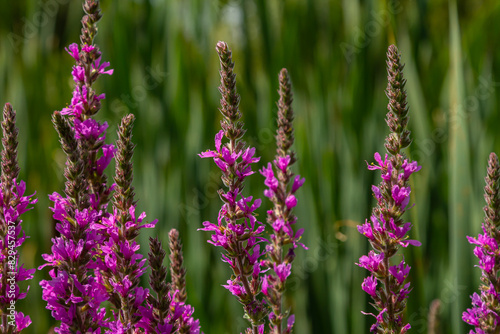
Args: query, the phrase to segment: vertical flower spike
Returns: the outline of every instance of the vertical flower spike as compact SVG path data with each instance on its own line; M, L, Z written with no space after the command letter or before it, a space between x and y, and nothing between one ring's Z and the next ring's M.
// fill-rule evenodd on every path
M186 270L183 266L183 260L182 245L179 237L179 233L176 229L172 229L169 233L170 264L170 268L172 281L170 285L170 295L173 297L172 308L176 311L172 312L182 314L177 321L178 323L179 333L183 334L194 333L199 333L200 328L199 324L199 320L195 320L191 317L195 309L186 303L187 298L185 277L186 273Z
M116 162L115 175L114 180L116 185L113 204L115 210L119 213L118 221L124 226L129 219L129 208L135 206L136 202L134 200L134 187L132 186L133 176L133 167L132 158L135 146L132 141L132 135L133 123L135 119L134 115L130 114L123 118L117 132L118 136L118 139L116 143L117 150L115 156Z
M47 309L51 310L53 318L61 322L55 331L59 333L101 333L102 328L108 327L108 321L104 320L106 311L100 304L109 298L106 290L95 274L97 266L96 260L102 253L100 249L105 240L99 229L107 215L106 210L111 190L108 186L104 170L114 156L114 146L104 144L106 135L107 123L102 124L90 117L99 111L104 94L98 95L91 86L101 74L112 74L112 70L107 71L103 69L110 63L101 63L101 54L97 46L92 44L97 31L96 23L101 17L98 0L85 0L83 7L86 14L82 20L81 45L71 44L66 50L76 61L72 74L75 84L71 103L65 108L53 114L53 122L59 134L63 150L67 156L66 167L64 173L67 180L65 186L65 197L55 192L48 197L54 202L52 209L59 235L53 239L52 254L44 254L43 258L47 263L39 267L51 266L50 280L39 282L43 289L42 297L47 303Z
M2 174L1 179L3 191L8 192L12 187L14 180L17 179L20 169L18 165L17 154L17 149L18 143L17 139L18 135L18 130L16 127L16 115L10 104L8 103L4 106L3 113L2 130L3 134L2 141L3 148L1 156L1 166Z
M373 301L372 305L377 309L378 314L362 313L373 315L377 321L371 328L371 332L378 333L406 333L411 326L403 321L402 314L406 307L406 300L410 291L410 283L405 281L409 274L410 267L402 260L399 264L391 265L391 259L398 251L400 247L419 246L420 242L413 240L408 240L407 232L411 229L412 224L403 220L402 216L408 208L411 189L409 183L409 176L422 168L415 162L411 161L400 151L411 144L410 131L406 128L409 118L404 87L406 82L402 73L404 66L401 62L401 57L396 47L392 45L388 48L387 59L388 84L386 94L389 99L388 110L386 121L391 131L386 139L385 146L388 152L383 159L379 153L375 153L376 164L367 165L369 170L381 169L382 182L377 186L372 186L373 195L377 201L377 206L373 208L372 215L364 224L358 226L358 231L368 238L373 250L359 259L358 265L372 272L362 283L362 289L372 296Z
M283 310L283 298L286 280L291 271L291 265L295 256L294 251L303 232L303 228L295 233L293 227L297 220L292 211L297 202L295 193L305 180L298 175L294 177L290 167L296 161L295 154L291 149L294 140L292 123L293 117L291 83L286 69L282 69L279 75L279 80L278 123L276 139L277 145L277 152L274 162L274 169L270 163L259 172L266 178L265 183L268 187L264 194L271 200L274 205L273 209L268 211L267 221L272 229L270 244L266 246L268 258L265 262L266 267L274 271L274 274L269 274L264 277L263 292L272 311L269 315L271 334L291 333L293 325L293 315L289 316L289 312ZM284 246L290 245L286 256ZM283 324L287 324L286 330Z
M481 293L480 297L476 292L471 296L472 302L472 308L463 313L462 320L475 327L475 331L471 331L471 333L496 333L500 331L500 280L497 274L500 269L500 198L499 194L500 176L500 167L498 158L495 153L491 153L489 157L485 190L485 194L486 206L484 207L485 217L482 226L483 233L479 234L477 238L467 237L470 243L476 245L474 253L479 259L479 267L482 272L481 280L483 284L480 287Z
M176 229L172 229L169 233L170 265L171 276L172 280L171 289L173 295L177 290L176 296L176 300L180 302L185 302L187 298L186 289L186 284L185 280L186 270L183 266L183 260L182 245L179 238L179 233Z
M146 307L140 307L140 312L142 317L139 322L139 326L146 330L147 333L177 333L196 334L200 333L199 320L194 320L192 316L194 308L189 305L185 304L186 296L184 283L184 277L180 278L177 276L184 275L185 270L182 266L182 251L177 229L172 229L169 234L170 239L172 284L166 285L167 269L163 264L166 254L162 247L161 242L156 238L150 238L150 250L148 258L151 269L149 284L156 295L156 298L151 292L147 298L147 303ZM181 298L179 293L182 289L184 292Z
M1 158L0 207L0 263L2 270L0 277L0 309L3 316L0 319L0 333L18 333L31 324L31 318L16 310L16 302L26 297L28 291L20 291L18 282L32 279L35 269L26 269L19 262L18 248L23 244L27 237L22 229L20 216L25 212L32 209L31 205L35 204L37 200L33 198L34 194L25 197L26 184L22 181L18 182L19 167L17 158L18 132L16 125L16 114L8 102L3 109L3 120L1 124L3 133Z
M124 117L118 129L118 133L115 176L116 188L113 204L113 214L103 217L101 224L96 224L96 228L104 240L97 262L100 270L98 275L99 281L103 283L110 297L110 301L116 308L118 312L109 333L117 330L132 334L136 332L136 327L141 327L139 309L141 305L147 298L148 290L140 287L140 279L146 270L145 265L146 260L139 252L140 246L135 240L141 228L151 228L155 226L157 219L151 223L142 223L147 214L143 213L137 217L135 213L136 209L132 184L133 177L132 168L133 170L132 158L135 145L132 142L132 132L134 116L130 114Z
M226 43L218 42L216 48L220 61L221 68L220 72L221 82L219 89L221 96L221 106L220 111L224 117L221 123L222 130L215 135L215 146L216 150L203 152L199 156L203 158L211 157L222 172L221 178L227 190L219 189L219 196L224 203L219 212L218 224L204 222L201 230L214 232L208 242L224 248L223 261L229 264L234 274L224 287L230 291L244 307L245 316L251 323L251 332L257 334L262 326L269 311L263 300L259 298L262 284L261 271L261 254L259 242L265 228L262 223L257 221L254 212L261 204L261 200L257 199L252 202L252 197L244 197L242 193L245 178L254 173L251 169L251 164L259 161L260 158L254 157L256 148L246 147L241 139L245 132L239 109L239 96L236 91L236 83L231 53ZM228 142L222 143L225 136Z
M115 150L114 146L110 144L104 144L106 136L107 122L101 123L91 118L101 109L101 100L105 99L105 94L98 94L92 87L101 74L112 74L114 70L105 70L110 62L101 62L101 53L97 45L93 44L97 31L97 23L102 17L99 7L99 0L85 0L83 6L86 15L82 18L81 43L80 48L75 42L65 49L75 60L75 65L72 72L74 83L73 97L70 104L59 113L69 116L70 123L75 133L75 138L79 141L81 158L85 165L83 170L85 179L87 180L90 192L98 204L99 209L105 209L109 200L111 189L107 185L107 176L103 173L113 157Z
M293 131L294 131L292 123L294 118L294 113L292 107L293 98L291 81L287 69L283 68L279 74L279 100L277 104L278 106L277 133L276 137L277 147L277 156L283 157L290 155L290 165L294 164L296 160L295 157L295 152L291 150L294 140Z
M84 176L84 164L81 158L81 148L78 141L76 140L74 131L69 121L60 114L60 112L54 112L52 119L53 123L59 135L61 145L63 150L67 156L66 165L64 172L64 175L67 181L65 183L65 193L72 205L68 206L67 209L73 216L76 209L81 210L89 206L89 196L86 192L88 184Z

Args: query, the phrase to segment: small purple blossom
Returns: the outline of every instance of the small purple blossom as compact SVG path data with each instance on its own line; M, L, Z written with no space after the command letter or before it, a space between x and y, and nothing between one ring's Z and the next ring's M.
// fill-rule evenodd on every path
M113 158L116 151L116 150L113 144L104 144L102 147L102 151L103 155L97 160L96 173L97 171L98 175L102 175L104 171L109 164Z
M70 46L64 49L77 61L80 61L79 53L79 49L78 44L74 43L73 43L69 45Z
M404 210L408 204L410 199L410 194L411 190L410 187L401 187L397 184L392 187L391 193L396 205L400 207Z
M294 181L292 187L292 194L296 192L304 183L305 182L305 178L303 178L301 179L300 175L296 175L294 179Z
M389 272L397 281L399 285L403 284L403 283L406 279L408 275L410 270L410 266L406 265L405 266L404 260L397 265L389 267Z
M362 284L362 289L370 295L374 297L376 296L377 283L377 279L372 275L365 278Z
M83 122L76 118L74 122L75 136L76 139L84 138L102 141L105 139L105 132L108 127L107 121L102 124L93 119L88 119Z
M375 170L379 169L383 171L387 169L389 164L388 156L386 153L383 161L378 151L374 155L375 160L378 164L379 165L372 164L374 163L370 164L367 163L367 168L370 170Z
M282 263L277 265L275 263L274 266L274 270L276 274L282 283L284 283L289 275L291 274L291 264Z
M372 250L372 251L369 252L368 256L364 255L360 257L359 262L357 265L366 269L374 273L377 273L384 258L384 253L377 253Z

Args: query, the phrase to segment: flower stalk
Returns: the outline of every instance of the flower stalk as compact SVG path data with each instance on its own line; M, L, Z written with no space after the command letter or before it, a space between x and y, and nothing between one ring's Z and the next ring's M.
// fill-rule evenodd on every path
M267 222L271 228L270 243L266 246L267 258L264 262L266 268L271 269L275 273L265 275L262 290L272 311L269 315L271 334L291 333L294 321L294 316L289 314L288 310L283 310L283 297L286 287L286 280L291 272L292 263L295 257L294 249L299 245L306 247L298 242L304 230L300 229L294 233L293 225L298 220L292 211L298 202L294 194L303 184L305 180L291 171L292 164L296 161L295 152L290 149L294 141L292 124L293 118L291 83L287 69L281 69L279 76L279 94L276 142L277 146L276 154L273 165L269 162L267 167L262 168L260 172L265 178L265 184L269 188L265 190L264 195L270 199L273 204L273 209L268 211ZM288 250L285 255L286 247Z
M105 238L98 232L98 227L105 216L110 193L113 187L108 186L104 171L113 157L115 150L114 145L105 145L107 123L100 123L92 118L100 109L104 94L98 95L92 86L101 74L112 74L114 70L105 70L109 63L105 62L101 63L101 53L93 41L97 31L97 22L101 17L98 0L85 0L83 7L85 14L82 21L81 45L71 44L66 50L75 60L72 75L75 83L71 103L65 108L53 114L53 122L59 134L62 147L67 156L66 167L64 173L66 179L64 196L55 192L48 197L54 202L52 209L59 235L52 239L52 253L42 255L46 262L39 269L48 266L52 268L49 273L51 280L39 282L43 289L42 297L47 303L47 309L51 310L53 317L62 323L55 330L60 333L93 333L108 327L109 323L105 316L106 310L100 306L102 302L109 299L106 290L95 273L101 245Z
M29 290L21 291L17 282L33 279L35 269L26 269L19 262L19 249L27 238L21 226L21 215L30 210L37 200L33 198L34 194L25 196L26 185L24 181L17 181L20 169L17 161L18 131L16 124L16 113L8 102L3 109L3 120L1 124L3 135L2 141L3 149L1 153L0 211L0 264L2 269L0 273L0 333L18 333L31 324L31 318L16 310L16 302L25 298Z
M220 111L223 116L220 130L215 137L216 150L205 151L198 155L202 158L212 158L222 172L221 178L227 190L221 189L217 192L224 203L219 212L218 225L207 221L203 223L204 227L199 230L210 231L214 233L208 242L224 248L223 261L229 264L234 274L224 287L230 291L244 307L245 318L250 321L251 328L246 331L257 334L264 324L265 318L269 311L263 300L259 297L262 283L260 258L262 254L260 250L259 240L265 228L262 223L257 221L254 211L260 206L261 200L257 199L252 202L253 197L244 197L242 193L245 178L254 173L251 169L251 164L258 162L261 158L255 157L255 148L249 147L241 140L245 132L241 118L241 113L238 107L240 98L236 90L236 76L233 70L234 66L231 53L226 43L218 42L216 48L220 61L221 68L220 72L221 82L219 89L221 96L221 106ZM224 136L228 141L223 144Z
M485 216L482 226L483 233L479 234L477 238L467 236L468 242L475 245L474 254L479 260L478 266L482 271L481 280L482 283L480 287L481 295L474 293L471 297L472 303L472 307L462 314L462 320L475 327L469 332L473 333L490 334L500 333L500 279L497 274L500 269L500 171L500 164L497 155L492 152L489 157L488 163L487 174L485 178L484 196L486 203L484 208Z
M404 222L403 215L409 207L411 189L409 183L409 178L411 174L420 170L421 166L407 158L401 150L409 146L411 142L410 132L406 127L409 119L406 98L406 92L404 88L406 81L403 77L403 70L404 66L401 62L401 56L395 45L388 47L387 60L388 85L386 90L386 94L389 100L386 122L391 131L385 142L385 146L388 153L383 160L379 153L375 153L376 164L367 165L369 170L380 170L382 181L378 186L372 185L372 192L378 204L373 209L370 221L366 220L364 224L358 226L358 231L367 237L373 249L368 254L361 257L357 265L370 271L371 275L364 280L361 288L372 297L377 314L363 313L373 315L377 321L371 327L371 332L378 333L405 333L411 328L410 324L403 321L402 314L406 307L406 300L411 290L409 282L405 282L409 274L410 268L403 259L397 265L392 262L400 247L419 246L420 242L416 240L409 240L407 234L413 225L409 222Z

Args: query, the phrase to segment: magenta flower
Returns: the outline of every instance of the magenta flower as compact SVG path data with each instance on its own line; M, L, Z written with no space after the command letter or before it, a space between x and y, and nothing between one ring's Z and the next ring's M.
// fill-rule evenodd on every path
M277 265L276 266L276 262L274 265L274 270L276 274L283 284L291 273L291 264L282 263Z
M379 165L369 164L367 162L367 168L370 170L375 170L379 169L383 171L383 170L387 170L390 160L388 160L388 156L386 153L384 160L382 160L380 155L377 151L374 155L375 160L378 164Z
M93 119L88 119L82 122L76 117L74 121L75 134L75 138L78 139L83 138L88 139L92 139L96 141L103 141L105 138L105 133L109 123L105 122L102 124Z
M370 295L374 297L376 296L377 280L373 275L372 275L365 278L362 284L362 289Z
M358 266L362 267L376 274L379 270L383 260L384 260L384 253L376 253L374 250L370 251L368 256L364 255L360 257Z

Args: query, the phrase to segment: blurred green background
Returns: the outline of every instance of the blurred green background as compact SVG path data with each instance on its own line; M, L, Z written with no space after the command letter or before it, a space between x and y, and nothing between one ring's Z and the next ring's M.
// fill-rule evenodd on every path
M206 243L209 233L196 231L204 220L215 220L221 203L215 191L221 186L218 170L211 161L199 159L197 153L213 147L213 138L219 127L218 61L214 44L224 39L232 49L248 141L262 157L259 167L273 158L278 71L287 66L293 82L297 155L299 159L294 169L308 180L298 195L298 225L306 228L303 240L310 250L298 250L286 300L296 315L295 333L366 333L374 318L361 315L360 311L374 312L360 286L367 272L353 264L368 251L368 242L355 228L369 216L374 201L369 186L379 180L379 174L367 171L365 161L372 162L374 151L382 152L387 129L384 119L387 108L385 54L388 44L396 43L403 55L411 119L409 124L414 141L408 153L424 167L412 177L414 207L405 217L415 224L410 237L420 239L422 247L405 249L403 254L412 267L410 279L413 287L405 317L412 325L412 333L427 333L428 310L433 299L441 299L437 333L464 333L471 328L461 322L461 314L470 304L469 295L478 288L480 273L465 234L478 234L482 220L484 178L489 151L500 153L498 102L500 98L499 1L394 0L367 1L355 0L236 0L232 1L182 0L103 0L103 16L96 42L116 73L99 78L96 90L107 94L98 118L109 122L109 143L116 138L116 125L126 113L135 113L135 184L139 210L147 212L149 219L160 219L155 231L142 231L143 255L148 237L156 234L166 243L169 228L180 229L188 274L188 298L206 333L240 333L247 327L240 306L222 286L229 277L229 269L220 260L220 250ZM24 216L24 228L30 237L20 252L26 266L33 269L42 263L41 254L49 252L54 229L47 195L63 189L64 156L51 123L51 113L66 106L71 97L73 60L63 49L79 39L82 1L68 0L4 1L0 1L0 103L11 102L17 111L20 134L19 155L22 179L26 180L29 192L37 191L38 205ZM47 277L47 269L36 273L27 298L17 304L34 322L25 333L46 333L54 323L41 298L39 281ZM263 178L258 173L248 179L245 192L262 198ZM259 212L262 220L269 203L266 199Z

